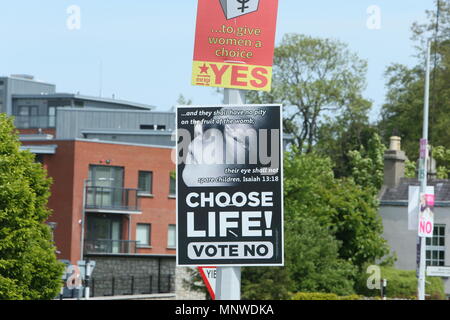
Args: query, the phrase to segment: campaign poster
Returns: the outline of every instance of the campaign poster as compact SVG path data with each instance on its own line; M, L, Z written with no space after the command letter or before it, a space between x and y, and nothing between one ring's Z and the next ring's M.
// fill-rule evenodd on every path
M252 90L270 91L272 79L272 69L275 41L276 24L278 7L278 0L199 0L198 4L194 51L192 70L192 85Z
M278 266L283 265L283 158L281 105L226 105L222 106L177 106L177 147L176 151L177 171L177 264L181 266L249 266L264 265Z

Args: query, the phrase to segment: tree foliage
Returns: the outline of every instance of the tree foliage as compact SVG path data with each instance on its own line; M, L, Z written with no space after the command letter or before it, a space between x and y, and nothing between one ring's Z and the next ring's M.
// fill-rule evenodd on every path
M387 89L386 102L381 109L381 119L379 125L383 138L386 142L394 130L402 139L402 145L409 159L415 161L419 155L419 140L422 134L422 126L424 97L425 63L426 41L432 37L432 48L430 94L429 139L432 145L450 148L450 121L448 116L450 110L450 5L447 1L434 2L440 5L440 14L438 19L435 11L427 11L427 21L423 23L414 23L412 27L412 39L416 42L417 54L417 65L410 68L400 64L393 64L388 67L385 75L387 79L386 85ZM436 28L438 22L439 28Z
M388 254L388 247L381 235L383 230L381 219L377 212L378 203L372 189L364 189L351 178L335 178L332 168L333 164L331 160L313 153L300 155L295 148L292 152L286 153L284 167L284 190L285 238L285 268L245 268L243 274L243 297L256 299L269 298L276 299L286 297L289 292L307 291L312 292L330 292L342 295L354 293L354 282L361 267L367 263L372 263ZM374 139L374 145L378 144L379 140Z
M301 215L295 216L295 220L288 219L285 224L285 267L275 267L265 268L251 267L243 269L242 278L242 299L276 299L290 299L292 292L304 291L309 292L331 292L344 295L353 293L353 279L356 273L356 268L349 262L339 257L340 243L328 229L320 224L313 216ZM294 217L295 208L286 203L286 210L290 217Z
M364 100L360 94L365 86L365 75L367 67L366 62L360 59L354 54L349 51L347 45L336 40L315 38L298 34L288 34L283 37L281 44L275 49L274 60L272 91L270 93L250 92L247 98L250 103L283 103L285 107L283 124L285 132L293 135L300 151L312 152L323 117L327 115L335 116L341 113L345 107L357 104Z
M437 146L439 147L432 148L432 157L436 160L439 165L437 167L437 178L440 179L447 179L449 178L450 170L450 148L446 148L442 146Z
M292 153L287 156L284 170L286 178L285 185L285 196L286 200L285 213L288 217L286 221L297 216L308 215L315 217L320 224L328 228L342 244L339 250L340 257L351 262L358 267L369 261L373 262L388 253L386 241L381 237L383 229L381 218L378 214L378 202L373 195L372 190L365 190L355 183L353 179L347 178L335 179L332 169L332 163L329 159L320 157L314 154L301 156ZM288 212L289 205L296 209Z
M383 184L384 178L384 153L386 148L381 141L380 136L376 133L374 133L367 143L367 147L365 148L361 145L359 150L354 150L349 152L350 161L352 168L352 172L351 176L358 185L367 190L371 190L374 195L377 195Z
M34 156L30 153L19 149L20 145L11 120L1 113L0 118L0 299L50 299L55 297L60 288L63 265L57 261L49 227L44 223L50 214L46 206L51 182L40 164L34 162Z
M321 155L331 158L334 164L333 170L337 178L352 176L353 168L351 161L349 152L355 150L362 148L369 148L369 142L377 130L374 126L369 123L368 114L372 105L363 99L345 108L341 115L334 117L326 117L318 131L318 140L314 147L314 151Z

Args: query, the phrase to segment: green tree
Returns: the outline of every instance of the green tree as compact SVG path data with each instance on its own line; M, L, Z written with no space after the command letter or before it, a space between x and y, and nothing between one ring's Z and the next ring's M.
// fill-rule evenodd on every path
M350 261L354 265L360 267L367 262L372 262L385 256L389 251L386 241L382 237L383 228L381 218L378 214L378 202L374 196L372 190L366 190L355 183L353 179L349 178L335 179L332 169L332 162L327 158L323 158L315 154L301 155L293 153L287 154L284 168L285 180L285 206L286 224L303 215L310 215L316 218L321 225L329 229L342 244L339 250L340 258ZM296 210L287 210L291 207Z
M364 100L360 94L365 87L365 76L367 68L366 62L360 59L354 54L349 51L347 45L336 40L315 38L298 34L288 34L283 37L281 44L275 49L273 75L273 83L271 92L248 92L247 101L254 103L284 103L284 131L294 135L296 144L301 151L311 152L317 140L317 136L321 121L326 115L336 116L342 112L344 108L353 105Z
M11 119L0 113L0 299L53 299L60 290L63 264L57 261L55 253L55 248L52 242L50 228L44 223L50 214L47 204L51 182L40 164L34 162L34 156L27 151L19 151L20 144Z
M290 299L292 293L303 291L308 292L325 292L343 295L353 293L354 278L356 274L356 268L349 262L339 257L340 243L328 229L320 224L313 216L303 215L296 215L293 211L297 211L296 207L291 205L287 200L285 210L287 217L285 224L285 267L273 267L265 268L251 267L243 268L242 277L242 298L253 300L283 300Z
M331 292L340 295L345 295L354 293L353 288L353 278L357 269L347 260L340 257L341 242L337 240L329 229L322 225L315 217L300 216L286 226L286 239L285 243L287 252L286 257L286 266L294 285L293 292Z
M437 166L437 178L440 179L448 179L450 171L450 148L446 148L442 146L437 146L439 147L432 148L432 156L436 161L438 165Z
M416 178L417 174L416 173L416 162L412 161L411 162L408 158L405 162L405 177L408 178Z
M250 299L283 299L291 293L300 291L336 293L342 295L355 293L353 287L359 269L366 263L384 257L389 251L385 241L382 237L382 223L377 211L377 203L372 191L364 190L351 179L336 179L332 169L333 165L330 159L313 154L301 154L295 149L291 152L286 153L284 167L285 267L281 268L243 268L243 297Z
M294 287L294 282L291 278L286 267L242 267L241 297L244 300L286 300L290 299L291 293ZM287 249L285 249L287 255Z
M386 84L387 88L386 103L382 106L380 126L383 138L386 143L393 132L402 137L402 145L409 159L413 161L419 158L419 140L422 134L422 126L424 95L425 63L426 42L431 36L432 40L432 59L430 97L429 138L431 144L450 148L450 120L448 116L450 110L450 5L447 1L435 1L436 7L439 2L440 8L439 20L435 9L426 11L428 19L423 23L414 23L412 27L412 39L416 44L418 61L416 66L410 68L400 64L393 64L388 67L385 75L387 79Z
M314 150L319 154L331 158L334 164L333 170L337 178L351 176L353 170L349 153L351 151L369 147L369 142L373 135L377 130L375 126L370 124L368 114L372 104L362 99L344 109L341 115L334 117L325 117L326 121L323 122L318 131L318 138Z
M377 195L383 184L384 178L384 152L386 148L381 141L380 137L377 133L373 133L372 137L369 140L366 148L361 145L359 150L354 150L349 152L350 161L352 168L352 172L351 176L358 185L367 190L367 189L372 190L373 196Z
M387 94L385 100L386 101L381 110L381 119L378 125L383 141L388 144L389 139L393 134L402 137L402 147L409 159L418 159L419 154L419 141L422 135L423 105L424 85L423 81L424 73L419 67L409 68L403 65L395 64L387 68L385 75L387 79ZM435 129L430 127L431 131Z

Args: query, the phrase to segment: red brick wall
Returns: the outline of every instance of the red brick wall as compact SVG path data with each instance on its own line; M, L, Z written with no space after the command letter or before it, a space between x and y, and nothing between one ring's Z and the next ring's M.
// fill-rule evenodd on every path
M171 160L171 149L81 141L37 141L23 143L27 145L57 144L56 155L44 155L44 164L54 181L52 188L52 195L49 201L49 206L54 212L49 221L53 221L58 223L55 233L55 239L58 249L61 253L58 258L70 259L73 263L80 259L80 249L81 227L78 221L82 219L83 191L83 181L88 179L89 165L107 165L124 167L124 188L131 188L136 189L138 185L138 171L153 171L153 198L140 197L141 215L131 215L131 240L136 240L136 223L151 223L151 248L139 249L137 253L154 254L175 254L175 250L167 248L167 232L169 224L175 224L176 218L176 200L169 197L170 172L176 169ZM128 239L128 219L124 215L124 239ZM108 159L110 164L105 164Z
M48 207L52 209L53 213L47 221L58 222L54 235L58 251L61 252L57 257L61 259L67 259L73 261L79 260L80 250L79 244L74 244L72 240L74 233L80 233L78 221L72 220L73 208L72 210L73 202L74 162L74 141L62 141L58 143L55 155L44 155L44 166L47 170L48 174L53 180L53 184L51 188L51 196L49 199ZM78 249L77 253L74 249Z
M171 149L113 144L76 141L75 173L76 177L75 182L74 203L79 204L79 210L74 213L81 212L82 196L82 181L88 178L88 169L90 164L105 165L108 159L110 166L117 166L124 167L124 188L138 189L138 171L153 171L153 198L139 197L142 215L131 215L131 240L136 240L136 223L148 223L152 224L151 249L139 249L138 253L155 254L175 254L174 250L167 249L167 230L169 224L175 224L176 218L176 200L169 197L170 172L176 169L171 160ZM125 218L124 229L124 236L127 240L128 226Z
M37 129L18 129L19 133L24 135L27 134L38 134L39 132L39 130ZM53 128L43 128L42 131L43 134L50 134L54 136L55 136L56 132L57 131Z

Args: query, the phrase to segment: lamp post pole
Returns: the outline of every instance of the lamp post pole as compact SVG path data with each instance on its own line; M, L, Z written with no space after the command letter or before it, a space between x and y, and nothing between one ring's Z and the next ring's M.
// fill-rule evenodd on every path
M216 300L240 300L241 296L241 267L217 267L216 292ZM229 89L224 89L224 103L230 105L241 105L246 103L245 94L245 90Z
M428 137L429 115L429 103L430 81L430 67L431 45L431 39L429 39L427 43L427 57L426 68L425 89L424 102L423 123L423 127L422 140L425 145L426 150L424 159L420 160L419 177L420 181L420 195L425 194L427 185L427 175L428 145ZM420 260L419 265L418 288L418 300L425 300L425 284L426 254L426 237L420 237Z

